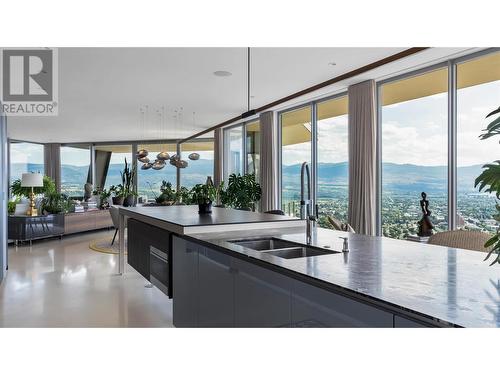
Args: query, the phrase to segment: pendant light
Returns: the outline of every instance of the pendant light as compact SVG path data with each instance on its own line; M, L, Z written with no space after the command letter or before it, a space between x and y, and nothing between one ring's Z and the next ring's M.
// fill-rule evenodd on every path
M141 160L142 159L146 158L148 155L149 154L147 150L143 148L143 149L138 150L136 155L138 160L143 163L147 163L146 162ZM145 126L144 115L145 113L143 108L141 106L140 108L141 120L141 124L140 124L143 135L143 139L144 139L145 131ZM147 162L149 162L149 158L148 160Z
M169 163L174 166L176 165L176 161L178 161L180 159L178 155L176 154L175 154L171 156L170 159Z
M166 129L165 108L163 105L160 117L160 134L161 138L166 139ZM169 159L170 157L167 151L162 151L157 154L157 160L165 161ZM166 145L162 145L162 147L166 147ZM163 137L162 134L162 130L163 132Z
M188 166L188 162L184 160L182 160L182 153L181 153L177 155L177 159L175 162L175 166L178 168L185 168ZM181 107L179 113L179 118L180 126L182 126L183 122L183 107Z
M146 163L141 166L142 171L143 170L148 170L152 168L153 164L149 162Z
M188 166L188 162L184 160L178 160L175 162L175 166L178 168L186 168Z
M155 161L152 166L152 169L156 170L160 170L164 168L166 164L165 161L161 160L155 160Z
M142 157L138 158L138 161L142 163L150 163L150 159L146 156L144 157Z
M191 160L199 160L200 156L198 153L194 152L193 152L187 156ZM195 112L193 112L193 128L196 129Z

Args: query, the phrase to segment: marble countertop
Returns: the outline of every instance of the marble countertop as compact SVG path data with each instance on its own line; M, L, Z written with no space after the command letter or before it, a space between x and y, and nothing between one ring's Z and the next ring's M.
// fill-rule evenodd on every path
M158 226L173 232L181 234L202 232L207 231L219 231L246 230L272 228L280 228L292 226L304 227L304 221L298 219L294 217L239 210L224 208L212 207L212 214L198 214L198 205L180 205L178 206L128 207L120 207L120 214L129 217L135 218L150 224Z
M232 239L259 237L275 237L299 243L306 244L303 228L289 228L279 230L194 234L190 237L273 265L328 284L333 287L356 293L380 303L438 320L446 324L468 327L500 327L500 267L483 261L485 253L380 237L365 236L317 228L314 233L312 245L319 247L330 246L332 250L341 251L343 242L338 236L348 236L350 251L346 253L339 253L306 258L284 259L249 249L227 242Z

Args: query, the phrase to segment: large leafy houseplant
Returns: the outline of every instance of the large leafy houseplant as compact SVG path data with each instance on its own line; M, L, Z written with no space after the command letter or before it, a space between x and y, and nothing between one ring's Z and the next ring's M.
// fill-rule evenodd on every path
M229 176L227 188L221 197L225 205L228 205L236 209L247 210L255 210L256 203L261 199L261 189L260 184L256 182L254 174L239 175L232 174Z
M44 194L44 195L56 192L56 188L55 183L50 177L43 175L43 187L34 187L33 190L35 195L39 195ZM29 197L31 192L31 187L23 187L21 183L21 179L15 179L11 185L11 195L18 197Z
M475 187L479 186L479 191L484 191L488 193L495 194L496 198L500 201L500 160L497 160L492 163L483 166L483 172L475 179ZM496 115L498 116L484 129L484 133L480 135L480 139L484 140L494 136L500 135L500 108L500 107L487 115L486 118ZM485 260L489 259L492 255L496 254L495 258L490 265L497 263L500 263L500 226L495 235L490 238L485 244L485 248L492 247ZM494 217L500 224L500 205L497 201L496 206L497 213Z

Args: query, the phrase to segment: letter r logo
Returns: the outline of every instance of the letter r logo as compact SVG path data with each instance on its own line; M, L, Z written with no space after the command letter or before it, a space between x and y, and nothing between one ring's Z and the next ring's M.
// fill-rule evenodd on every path
M3 98L4 102L15 101L21 102L30 101L35 101L40 102L53 100L53 50L3 50L2 70Z

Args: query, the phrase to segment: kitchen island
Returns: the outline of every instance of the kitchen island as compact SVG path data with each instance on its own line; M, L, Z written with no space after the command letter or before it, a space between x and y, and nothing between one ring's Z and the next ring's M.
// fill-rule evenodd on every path
M173 291L173 307L174 325L178 327L500 327L500 269L483 261L485 253L398 240L352 234L317 228L313 232L311 243L307 246L304 222L291 218L221 209L212 217L197 218L196 208L184 208L166 207L161 210L138 208L121 210L122 215L129 218L129 231L143 234L142 239L132 241L143 254L166 245L171 269L169 275ZM349 252L342 252L343 236L348 238ZM147 268L143 275L147 278L154 268ZM129 240L129 264L131 264L131 245ZM180 214L192 211L189 218Z
M220 311L220 301L216 311L210 312L211 305L200 295L198 299L197 320L188 322L188 326L213 326L212 316L218 319L217 326L264 327L274 326L301 327L500 327L500 269L483 261L485 253L385 238L359 235L317 228L313 234L311 246L320 249L329 248L339 252L317 256L285 259L268 252L250 249L238 244L238 239L261 238L275 238L306 246L304 230L199 234L184 236L177 240L179 250L173 257L182 255L182 246L198 248L198 282L206 289L197 291L203 293L210 288L206 281L221 279L221 275L216 276L202 270L207 262L218 262L221 270L226 264L228 271L223 284L233 283L231 288L220 289L229 300L233 294L232 310ZM343 240L338 236L348 236L350 252L342 253ZM223 300L214 290L211 298L216 301ZM176 322L176 301L174 296L174 325ZM219 320L224 316L228 317L224 322ZM185 323L181 315L181 327Z
M119 207L119 255L118 270L119 274L123 274L125 267L125 229L128 225L128 263L142 275L172 297L171 272L172 234L180 235L202 233L226 233L237 230L260 230L286 228L303 228L305 222L294 217L214 207L211 214L199 214L197 205L180 205L176 206L136 207Z

